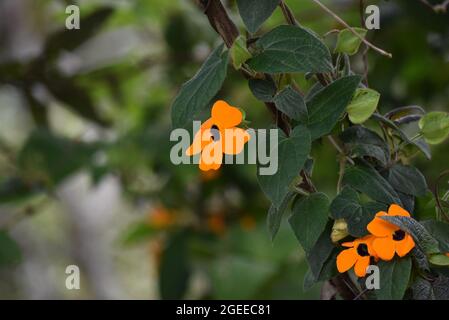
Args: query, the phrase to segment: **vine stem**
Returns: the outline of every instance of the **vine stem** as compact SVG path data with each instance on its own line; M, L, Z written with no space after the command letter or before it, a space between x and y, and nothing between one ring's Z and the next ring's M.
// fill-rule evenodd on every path
M449 4L449 0L445 0L443 3L434 5L430 4L427 0L420 0L420 2L427 6L435 12L440 12L445 13Z
M340 193L342 184L343 177L345 172L346 161L346 157L342 156L341 155L339 162L339 173L337 185L337 193Z
M364 43L371 48L382 55L386 56L387 57L392 58L392 54L376 46L368 41L363 37L361 36L340 17L327 7L318 0L311 0L314 2L335 19L340 23L350 30L350 31Z
M292 12L283 0L280 1L279 5L286 20L290 25L298 25L298 23L295 18Z
M344 151L338 144L333 137L329 135L330 136L327 136L329 141L340 154L345 157L345 158L351 165L355 165L355 162L349 157L348 157Z
M327 285L330 287L335 288L340 295L344 299L351 300L358 295L358 291L347 274L340 274L330 280L326 281ZM289 24L294 25L298 25L298 23L294 17L294 15L290 8L282 0L279 5L281 9L285 19ZM313 193L317 191L316 187L315 187L305 171L303 170L300 174L303 180L299 187L306 190L311 193ZM353 164L355 163L351 158L347 157L343 150L335 141L332 136L328 136L328 138L332 144L342 156L345 162L347 161ZM326 74L322 74L318 73L316 76L319 82L324 86L325 86L329 83L327 77L326 79ZM343 174L340 170L341 176Z

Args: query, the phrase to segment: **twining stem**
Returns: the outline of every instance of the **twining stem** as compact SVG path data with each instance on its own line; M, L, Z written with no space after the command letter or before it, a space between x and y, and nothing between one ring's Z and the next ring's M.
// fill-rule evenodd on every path
M368 87L369 87L368 74L368 59L367 55L369 48L366 44L364 51L363 49L362 55L364 74L364 84ZM360 0L359 5L359 11L361 27L363 27L364 23L365 0Z
M420 0L420 2L427 6L435 12L440 13L438 12L445 13L447 10L448 5L449 7L449 0L445 0L443 3L434 5L430 4L427 0Z
M348 157L344 151L338 144L333 137L329 135L327 137L330 142L334 147L342 156L346 158L346 159L351 165L355 165L355 162L349 157Z
M318 0L311 0L314 2L318 5L325 11L333 17L348 29L357 37L364 43L371 48L382 55L392 58L392 54L376 46L368 41L362 36L361 36L351 27L341 18L327 7Z
M289 8L284 2L285 1L281 0L281 1L279 4L280 7L285 19L286 19L287 23L288 23L291 25L298 25L298 23L295 18L292 12Z
M341 190L343 177L345 172L346 162L346 157L342 156L341 155L339 162L339 174L337 184L337 193L340 193Z

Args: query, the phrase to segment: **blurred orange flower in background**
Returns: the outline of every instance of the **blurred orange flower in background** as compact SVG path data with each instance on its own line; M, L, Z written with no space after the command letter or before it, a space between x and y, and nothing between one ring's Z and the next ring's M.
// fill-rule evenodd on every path
M250 140L250 136L246 130L235 127L242 122L243 118L242 112L237 108L231 106L222 100L217 100L212 107L211 117L203 123L199 130L195 135L192 145L186 151L186 155L191 156L201 152L199 164L199 168L204 171L219 169L222 163L223 154L228 154L232 155L239 154L243 149L245 143Z
M253 230L256 226L257 222L256 220L253 216L246 214L241 217L239 223L240 221L240 225L245 231L249 231Z
M154 227L158 229L163 229L173 225L176 219L174 213L165 208L161 206L156 206L150 210L149 217L149 224Z
M208 229L213 233L217 235L221 236L225 234L227 228L226 226L224 214L220 213L213 213L215 214L211 214L207 217L207 221L206 221Z

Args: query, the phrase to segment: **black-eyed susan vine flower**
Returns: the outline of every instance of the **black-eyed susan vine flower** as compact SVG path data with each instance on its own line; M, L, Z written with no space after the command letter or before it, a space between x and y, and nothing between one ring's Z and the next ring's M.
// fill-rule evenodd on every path
M202 124L199 131L195 135L192 145L187 149L186 154L190 156L201 153L199 164L199 168L204 171L213 170L218 170L222 165L223 154L235 155L241 152L246 142L250 141L250 135L246 130L236 127L243 121L243 114L238 108L231 106L223 100L217 100L212 107L211 117Z
M397 204L393 204L389 207L388 212L381 211L377 213L372 221L368 224L367 229L371 234L361 238L356 239L352 242L343 243L342 246L351 248L342 251L337 257L337 268L340 273L346 272L354 266L354 272L359 277L364 277L367 269L373 258L376 262L379 258L383 260L388 261L392 259L396 253L401 257L405 256L415 247L415 243L412 237L407 233L395 225L380 218L382 216L404 216L411 217L408 212Z
M377 259L377 255L373 248L373 241L375 240L375 236L369 235L361 238L356 239L352 242L346 242L341 245L350 249L343 250L337 257L337 268L340 273L346 272L354 266L354 270L355 274L359 277L365 277L367 268L370 264L372 259Z
M396 253L401 257L403 257L411 251L415 247L415 243L411 235L400 229L399 227L380 218L382 216L405 216L410 217L410 214L403 208L396 204L392 204L388 209L388 213L382 211L377 213L374 219L368 224L367 228L370 233L376 237L373 243L373 248L381 259L387 261L392 259Z

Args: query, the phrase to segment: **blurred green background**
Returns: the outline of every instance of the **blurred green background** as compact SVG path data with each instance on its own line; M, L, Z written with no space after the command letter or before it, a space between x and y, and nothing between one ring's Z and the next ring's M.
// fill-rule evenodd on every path
M0 298L7 299L130 299L188 298L231 299L259 298L274 299L319 299L319 284L305 292L301 284L308 265L288 225L284 223L273 244L264 225L269 204L258 187L255 165L225 165L216 173L203 173L194 165L173 166L169 160L170 104L181 84L192 77L209 53L221 41L192 0L86 0L82 1L34 0L1 0L0 5ZM370 86L381 93L380 112L407 105L419 105L428 110L449 111L449 13L435 13L418 0L364 1L381 7L381 29L367 33L370 40L393 54L393 60L368 52ZM244 79L230 66L225 84L217 97L243 109L252 128L267 128L270 124L270 113L251 94ZM326 141L314 148L315 166L313 179L320 190L334 197L338 168L334 151ZM299 22L321 35L340 26L310 1L286 0ZM448 168L449 143L434 148L431 163L419 154L412 161L423 171L431 187L440 172ZM353 26L360 26L359 0L324 1ZM79 5L81 12L81 30L65 30L66 8L70 3ZM78 265L81 271L81 290L66 290L67 265ZM263 27L261 34L284 21L278 8ZM242 28L235 1L223 1L235 23ZM363 71L362 56L352 57L354 69ZM296 78L304 90L309 86L302 74ZM326 42L332 49L336 35L327 35Z

